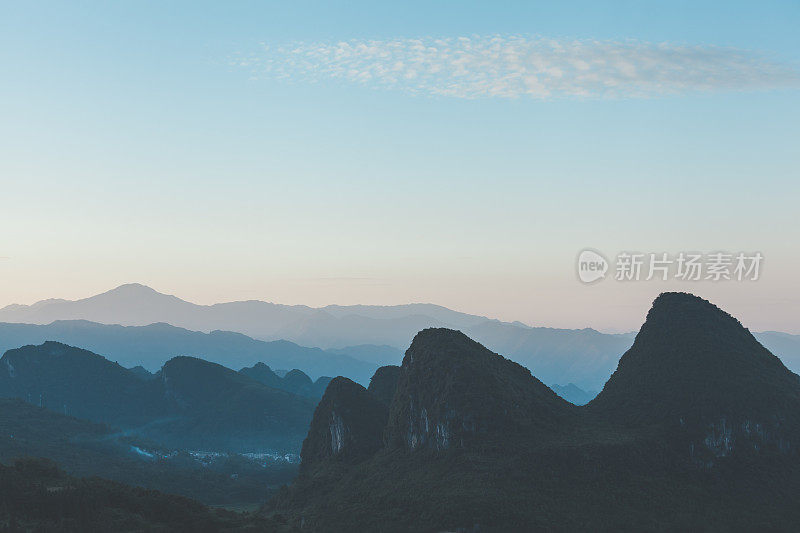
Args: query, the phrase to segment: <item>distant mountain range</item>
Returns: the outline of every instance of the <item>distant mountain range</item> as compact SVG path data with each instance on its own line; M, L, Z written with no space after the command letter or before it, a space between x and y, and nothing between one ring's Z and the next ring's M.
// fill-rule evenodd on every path
M330 306L322 308L281 305L258 301L233 302L210 305L197 305L139 284L127 284L98 295L75 301L55 299L41 301L31 305L10 305L0 309L0 322L47 324L57 320L85 320L106 324L143 326L161 322L196 331L209 332L216 330L235 331L260 340L288 340L302 345L326 348L341 348L352 345L366 344L389 345L405 349L417 331L432 325L465 328L482 322L485 318L452 311L443 307L427 304L414 304L398 306Z
M104 423L171 448L233 452L298 451L312 416L317 400L267 386L257 380L214 363L195 358L182 356L171 359L150 379L88 351L54 342L47 342L38 346L27 346L7 351L0 359L0 397L17 398L83 419Z
M440 328L423 330L415 337L398 370L388 367L375 377L369 389L340 376L332 381L317 408L302 449L301 472L290 489L279 494L262 510L263 515L311 531L688 531L795 531L800 518L796 495L800 487L800 378L758 342L737 320L705 300L685 293L664 293L655 300L646 321L597 398L581 408L562 400L525 368L493 352L458 331ZM387 406L387 390L395 389Z
M518 322L508 323L425 304L390 306L330 306L317 309L304 306L288 306L255 301L225 303L206 306L194 304L134 283L82 300L45 300L29 306L13 305L0 309L0 321L15 324L0 324L0 350L54 340L96 351L125 366L141 365L154 372L170 358L180 355L199 357L236 369L262 362L277 370L301 369L313 379L323 376L345 376L365 385L378 366L398 364L417 331L434 326L461 330L470 337L530 369L541 381L556 388L572 384L583 391L599 391L616 367L619 357L633 344L634 334L604 334L588 328L579 330L530 327ZM800 335L772 332L755 333L756 338L795 371L800 371Z
M342 349L331 353L318 348L307 348L288 341L259 341L239 333L216 331L209 333L196 332L162 323L145 326L124 326L100 324L81 320L69 320L43 325L0 323L0 354L9 349L31 344L37 345L50 340L80 347L101 354L125 367L141 366L153 373L175 356L192 356L221 364L229 368L238 369L258 363L264 363L277 370L301 369L314 379L324 376L345 375L366 384L387 351L387 347L375 347L375 356L370 356L370 346L355 347L355 353L379 362L365 361L346 355ZM396 355L386 362L399 362L403 354L397 349Z

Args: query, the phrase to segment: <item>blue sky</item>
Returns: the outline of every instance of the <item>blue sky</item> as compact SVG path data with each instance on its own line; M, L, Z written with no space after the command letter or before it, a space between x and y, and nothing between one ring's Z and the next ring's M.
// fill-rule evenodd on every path
M4 2L0 10L0 178L3 184L0 274L5 280L0 305L49 297L81 297L127 282L142 282L200 303L249 298L310 305L428 301L475 313L545 325L630 329L637 327L651 299L674 283L602 284L588 287L576 282L573 259L586 246L607 252L760 251L765 255L764 277L755 283L682 285L727 307L755 328L800 332L800 254L797 250L800 114L798 85L800 5L794 2L404 2ZM532 84L516 80L499 95L474 90L497 82L494 63L471 58L465 66L467 85L439 49L431 53L435 74L388 83L386 52L413 61L413 43L447 40L456 55L465 53L459 39L469 39L470 49L515 46L559 71ZM372 50L348 54L344 64L320 61L318 53L335 53L342 42ZM563 52L587 62L586 71L562 70ZM518 61L503 59L504 72L518 68ZM373 76L365 83L354 78L365 69ZM607 67L611 53L623 66ZM612 94L597 89L614 82Z

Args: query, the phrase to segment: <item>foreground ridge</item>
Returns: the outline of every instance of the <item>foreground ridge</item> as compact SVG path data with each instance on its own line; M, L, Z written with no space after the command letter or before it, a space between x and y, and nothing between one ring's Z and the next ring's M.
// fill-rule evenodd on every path
M387 416L335 419L332 409L317 409L311 432L369 435L370 447L347 461L338 460L335 453L303 457L304 466L294 485L262 511L283 514L310 530L331 531L363 526L375 531L442 530L620 529L684 529L702 523L721 529L764 528L791 530L800 520L790 491L800 489L800 466L797 451L800 405L800 382L734 318L707 301L687 293L664 293L655 300L644 325L600 395L586 407L576 407L560 399L524 368L492 352L457 330L438 328L420 331L405 354ZM350 412L363 413L382 405L379 396L334 379L322 400L330 404L347 399ZM780 471L780 488L772 482ZM333 420L343 426L334 431Z

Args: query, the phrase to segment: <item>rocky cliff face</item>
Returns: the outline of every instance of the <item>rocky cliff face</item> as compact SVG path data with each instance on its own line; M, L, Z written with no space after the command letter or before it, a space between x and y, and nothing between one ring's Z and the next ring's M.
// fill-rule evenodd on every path
M536 438L557 430L558 423L570 415L572 407L530 374L529 370L490 351L458 331L440 328L423 330L416 336L404 358L389 416L388 438L390 445L413 450L424 448L437 450L469 446L473 444Z
M301 455L303 470L324 459L331 458L353 461L368 457L383 446L383 431L386 424L387 414L387 407L362 386L344 377L337 377L332 380L316 409L308 434L303 444Z
M700 464L709 465L716 459L733 454L739 449L757 451L769 448L784 452L796 447L800 412L800 378L788 370L781 361L767 350L734 318L707 301L687 293L664 293L656 299L632 347L621 358L618 368L596 399L589 404L590 414L615 419L629 425L662 424L689 439L691 457Z

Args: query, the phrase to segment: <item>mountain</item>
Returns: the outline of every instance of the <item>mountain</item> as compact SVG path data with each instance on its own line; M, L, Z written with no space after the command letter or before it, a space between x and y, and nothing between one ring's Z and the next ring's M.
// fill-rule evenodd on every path
M402 360L404 354L402 350L396 347L385 345L380 345L364 344L355 346L347 346L343 348L331 348L326 350L326 352L341 355L345 355L380 366L391 365L399 365Z
M378 366L400 364L405 349L419 330L432 327L458 329L485 346L530 369L539 379L548 384L575 384L578 388L589 391L600 390L616 367L619 357L632 345L634 334L604 334L589 328L572 330L527 326L519 322L509 323L453 311L430 303L390 306L330 306L319 308L280 305L257 301L235 302L205 306L191 303L138 284L129 284L96 296L77 301L45 300L29 306L13 305L0 309L0 320L14 324L0 324L0 351L24 345L53 340L90 349L128 366L142 365L152 373L173 356L188 355L202 358L233 368L240 368L262 362L274 369L300 369L314 379L324 376L344 375L365 385ZM794 371L800 373L800 336L774 332L762 332L753 335ZM90 324L80 320L141 327L128 329L118 326ZM300 346L313 346L325 349L304 348Z
M444 329L425 329L417 335L404 357L390 410L387 438L391 446L412 450L425 448L438 450L459 447L494 444L494 440L536 440L546 432L556 432L569 416L571 406L538 380L524 367L488 350L459 331Z
M800 374L800 335L794 335L786 333L771 331L753 333L759 342L772 353L779 357L788 368L794 372Z
M545 383L572 383L585 390L599 390L613 371L621 354L630 347L632 339L629 335L619 334L614 335L604 334L591 329L574 330L547 328L532 328L495 321L487 321L464 331L472 338L490 348L525 366Z
M282 305L259 301L230 302L211 305L198 305L161 293L141 284L126 284L104 293L80 300L44 300L31 305L13 304L0 309L0 322L46 324L60 320L84 320L106 324L141 326L162 322L192 330L206 332L217 330L235 331L258 339L269 340L286 339L303 345L330 348L367 344L407 346L416 331L425 327L440 325L467 327L486 319L429 304L413 304L398 306L332 306L320 308Z
M321 452L304 457L297 480L262 509L263 517L284 516L290 524L316 531L366 530L375 531L510 531L563 530L711 531L752 530L795 531L800 518L794 495L800 488L800 380L734 319L708 302L688 294L667 293L656 299L643 327L599 396L583 408L564 402L525 369L454 330L430 329L419 333L405 355L387 418L354 416L377 408L377 397L351 386L341 394L323 396L323 402L346 398L350 415L337 418L334 433L332 409L316 409L309 438ZM358 431L371 444L348 456L347 445L326 447L331 435ZM386 436L375 451L376 435Z
M305 435L316 401L268 387L246 376L217 364L190 357L177 357L167 362L159 373L156 380L161 385L159 393L167 405L167 418L150 424L143 434L165 445L192 449L249 452L272 450L294 451Z
M82 347L97 353L101 353L125 366L142 366L150 372L156 371L168 360L177 356L194 356L232 368L240 368L262 362L274 368L301 369L315 379L322 376L343 375L365 383L379 365L359 360L344 353L327 352L317 348L306 348L287 341L259 341L238 333L219 331L204 333L192 331L162 323L140 326L124 326L100 324L81 320L71 321L59 321L46 325L0 323L0 352L28 344L39 344L51 340Z
M0 397L19 398L58 412L64 412L80 418L127 427L138 426L165 415L166 409L159 395L159 383L145 381L129 370L94 353L59 343L49 341L37 346L30 345L7 351L0 359Z
M387 406L371 394L362 386L346 378L338 377L331 381L322 399L316 408L313 420L302 448L301 455L303 468L311 468L315 462L333 458L340 460L354 461L369 456L382 447L383 443L382 431L387 419L388 413Z
M550 385L550 388L558 395L562 398L575 405L584 405L590 402L593 398L597 396L597 392L591 391L584 391L572 383L565 385Z
M320 399L323 395L328 384L332 378L325 376L321 377L314 381L302 371L295 369L288 372L282 377L271 370L271 368L263 363L258 363L252 367L242 368L239 372L244 375L274 389L286 391L298 395L316 399Z
M656 299L632 346L621 358L618 367L601 392L588 406L591 413L633 425L661 423L695 433L697 450L708 449L715 456L731 454L737 446L784 448L800 442L800 377L788 370L782 362L759 343L740 322L706 300L685 293L664 293Z
M243 452L274 450L296 451L306 433L316 401L266 386L253 379L217 364L190 357L173 358L151 379L146 379L94 353L55 342L47 342L39 346L29 346L7 351L0 360L0 397L18 398L84 419L106 423L157 441L163 445L180 448Z
M389 365L379 368L372 377L369 384L368 391L386 406L390 406L394 396L400 376L401 370L399 366Z

